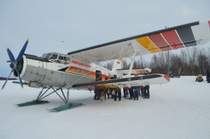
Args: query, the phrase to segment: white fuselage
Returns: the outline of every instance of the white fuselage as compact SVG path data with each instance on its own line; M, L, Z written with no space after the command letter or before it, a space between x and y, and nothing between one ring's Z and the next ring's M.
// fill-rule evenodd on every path
M77 73L66 72L64 71L58 71L63 68L73 66L71 67L76 67L81 69L88 68L87 70L94 72L95 70L99 70L103 72L101 73L109 76L110 72L109 70L94 64L90 64L90 67L85 67L82 65L78 63L73 62L75 63L64 64L52 62L41 61L24 57L23 60L23 67L20 77L24 80L29 83L29 86L34 87L54 87L71 88L73 84L83 83L86 82L95 81L95 78L91 78L87 76L85 76L77 72Z

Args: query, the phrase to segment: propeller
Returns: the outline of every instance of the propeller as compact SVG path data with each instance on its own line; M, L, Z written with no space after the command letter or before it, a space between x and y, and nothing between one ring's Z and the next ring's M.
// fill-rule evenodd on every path
M9 59L10 60L6 62L10 62L10 66L11 70L7 78L5 78L5 80L4 84L3 84L1 89L5 89L4 88L6 85L8 81L9 79L10 81L10 75L11 77L12 73L15 73L16 76L17 74L21 87L23 87L23 83L21 78L20 75L18 68L18 64L22 59L27 47L29 40L26 40L26 41L23 46L18 55L16 59L15 58L13 54L9 48L7 48L7 52Z

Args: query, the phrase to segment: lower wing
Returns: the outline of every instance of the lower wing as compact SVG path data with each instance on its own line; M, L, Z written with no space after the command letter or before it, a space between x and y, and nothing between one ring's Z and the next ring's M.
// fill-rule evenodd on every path
M113 87L122 87L139 86L143 85L160 84L167 83L169 81L169 77L167 75L163 74L149 74L151 75L147 75L132 77L118 79L114 79L99 81L90 82L78 84L75 84L71 87L81 89L88 89L92 90L96 87L112 88Z

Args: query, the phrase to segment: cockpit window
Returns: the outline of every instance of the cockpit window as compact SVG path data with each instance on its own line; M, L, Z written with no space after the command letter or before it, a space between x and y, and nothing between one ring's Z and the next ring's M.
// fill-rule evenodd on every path
M48 53L46 54L45 54L41 57L45 58L50 61L53 62L59 63L68 64L70 60L70 58L66 56L61 54L52 53Z
M41 57L48 59L50 55L51 54L43 54L43 56Z
M64 57L64 61L68 61L68 58L66 57Z
M63 56L59 56L59 60L64 60L64 57Z
M57 59L57 55L55 54L54 54L48 59Z

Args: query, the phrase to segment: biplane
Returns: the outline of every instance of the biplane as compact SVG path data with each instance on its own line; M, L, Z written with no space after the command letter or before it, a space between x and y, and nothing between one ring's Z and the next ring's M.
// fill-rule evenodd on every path
M151 73L147 74L138 74L139 70L133 70L134 60L136 56L158 53L160 52L180 49L207 43L210 39L210 21L206 22L201 22L198 21L181 25L163 29L114 41L70 52L65 54L57 53L46 53L41 56L37 56L25 53L29 41L27 40L24 44L17 57L16 58L8 47L7 51L9 59L7 62L10 63L11 72L8 77L1 77L0 80L6 80L2 86L3 90L9 80L16 80L12 82L23 86L27 86L41 89L36 99L32 101L20 104L19 106L24 106L47 103L49 101L44 101L45 98L55 93L65 104L54 109L59 111L73 107L73 105L69 100L69 90L74 89L95 90L99 88L103 90L133 86L138 86L148 84L150 85L155 84L161 84L169 81L168 75ZM114 62L112 69L109 69L99 65L99 62L113 60ZM130 65L128 70L123 70L122 58L130 58L131 60ZM13 74L14 78L10 78Z

